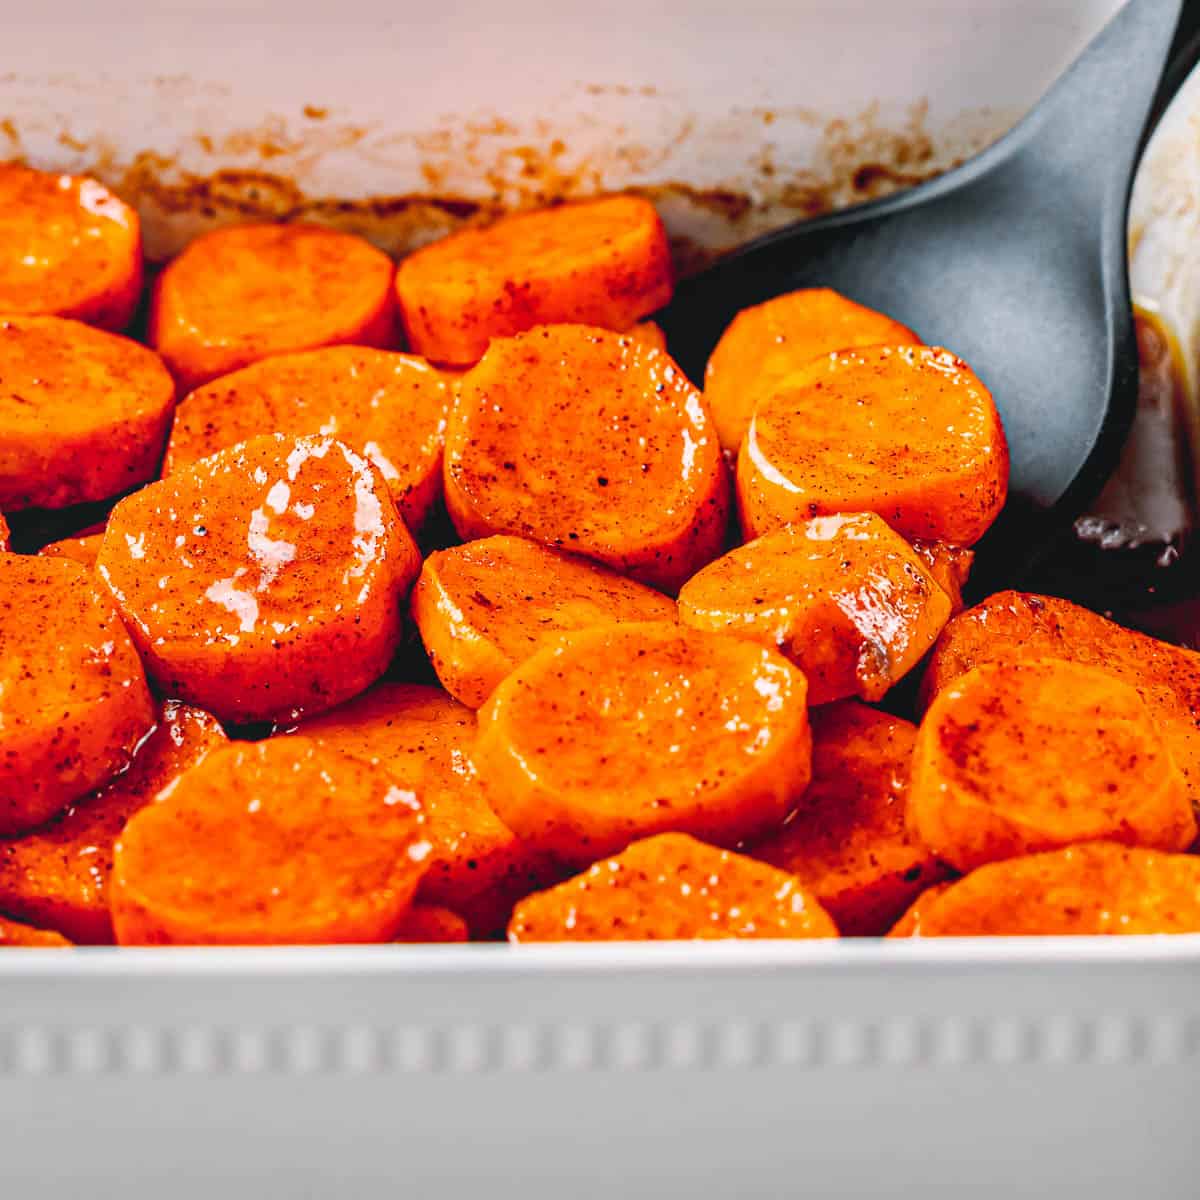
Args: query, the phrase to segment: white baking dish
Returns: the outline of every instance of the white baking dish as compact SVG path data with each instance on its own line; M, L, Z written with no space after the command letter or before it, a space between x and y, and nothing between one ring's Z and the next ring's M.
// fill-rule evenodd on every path
M1200 1194L1191 1124L1200 1096L1200 936L1159 939L510 948L497 946L236 951L12 951L0 956L0 1198L302 1196L692 1197L869 1196L1180 1198ZM18 4L0 1L0 148L40 164L96 171L142 203L152 252L165 255L200 224L247 214L317 215L402 249L469 215L469 204L426 204L419 196L495 205L625 185L653 188L685 252L724 245L823 201L845 202L899 177L919 176L1007 128L1117 6L1116 0L743 1L469 2L433 7L348 0L334 6L291 0ZM1137 290L1188 323L1184 211L1197 192L1175 149L1160 156L1163 185L1139 190Z

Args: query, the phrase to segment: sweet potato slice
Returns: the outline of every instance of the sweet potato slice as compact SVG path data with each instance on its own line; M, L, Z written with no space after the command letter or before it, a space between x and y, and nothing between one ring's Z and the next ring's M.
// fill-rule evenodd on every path
M72 943L55 931L38 929L0 916L0 948L69 948Z
M127 327L139 302L143 271L140 226L137 213L94 179L39 171L11 163L0 163L0 313L69 317L115 332Z
M895 923L886 935L888 939L902 939L922 937L925 916L936 902L937 898L942 895L953 885L953 881L948 880L931 885L923 890Z
M729 453L736 454L753 415L756 397L771 390L792 372L833 351L878 345L920 344L920 339L909 328L877 311L858 304L828 288L816 288L790 292L739 312L716 345L706 367L704 391L722 447Z
M911 547L925 565L928 572L950 599L952 613L956 614L964 610L963 591L969 579L974 554L972 550L944 542L914 539Z
M401 604L418 571L421 559L376 467L342 443L326 438L287 438L277 435L252 440L203 460L121 501L109 518L97 565L161 690L233 722L291 719L328 708L358 693L385 670L401 638Z
M482 361L462 381L447 435L445 473L446 504L456 528L465 540L506 532L585 555L652 586L671 591L719 552L726 532L729 493L723 460L702 400L670 357L641 346L632 338L587 326L543 326L515 338L496 340Z
M924 907L917 937L1156 934L1200 932L1200 857L1165 853L1111 843L1095 842L986 865L953 884Z
M216 750L178 780L174 787L132 817L116 843L110 892L113 927L119 944L306 944L391 941L401 928L430 855L420 805L413 793L397 787L385 772L300 738L280 738Z
M950 621L936 645L921 683L923 703L927 705L937 693L974 666L989 662L1011 662L1033 657L1054 657L1104 669L1134 687L1152 713L1177 765L1185 773L1193 802L1200 802L1200 654L1124 628L1091 611L1061 599L1010 591L996 594Z
M504 677L556 634L623 621L672 620L676 611L674 602L664 595L588 561L548 549L525 539L501 535L433 553L426 559L412 597L412 613L439 680L454 697L473 708L481 706Z
M0 317L0 506L10 512L31 507L56 508L106 499L155 476L174 407L174 383L158 356L129 339L56 317Z
M213 750L227 743L220 724L208 714L170 700L164 707L157 726L138 748L128 769L103 787L79 799L45 825L16 838L0 839L0 910L39 926L58 931L79 944L108 944L113 940L108 901L108 886L114 843L129 818Z
M742 855L708 846L684 834L668 833L638 841L615 858L596 863L583 874L518 903L509 927L509 940L515 943L582 941L669 940L705 940L739 938L825 938L838 936L833 922L815 898L793 876Z
M623 332L671 298L673 283L668 240L653 205L636 197L616 196L506 217L487 228L463 231L422 248L401 262L395 278L399 309L411 349L437 362L470 365L484 354L490 339L509 336L546 323L580 322Z
M934 539L967 546L975 544L999 513L1007 495L1008 451L999 416L989 392L962 360L937 347L893 346L833 352L794 373L758 398L753 419L739 451L737 474L738 496L743 527L750 538L806 517L842 512L873 511L904 537Z
M950 617L951 601L910 546L873 513L858 513L811 519L753 540L719 558L690 579L679 593L679 620L695 628L738 634L776 648L804 671L809 683L809 702L817 705L854 695L877 701L920 661Z
M40 556L50 557L70 560L90 569L94 569L103 539L103 532L69 538L47 544L37 551Z
M521 841L495 814L471 761L476 732L476 714L436 688L385 681L340 708L301 724L299 732L314 742L383 767L400 785L416 792L426 813L426 832L433 849L417 895L422 903L446 907L464 916L474 937L492 937L503 930L515 900L560 878L562 873L540 852Z
M405 916L394 940L401 943L463 943L469 940L469 933L466 921L456 913L447 908L415 902Z
M520 836L570 863L585 863L618 851L634 840L661 832L686 832L727 847L761 835L780 824L808 785L811 747L804 676L776 651L739 639L686 629L669 622L605 626L567 635L528 659L500 684L482 710L474 759L500 817Z
M812 780L796 810L781 829L745 851L797 877L831 915L843 935L881 935L912 900L945 873L929 850L907 831L905 817L908 776L916 728L908 722L877 711L853 700L821 708L811 714L813 742Z
M107 781L127 765L137 745L154 724L155 713L139 657L112 604L86 570L76 564L37 556L0 555L0 834L17 833L41 824L74 800Z
M163 466L164 475L245 440L264 434L335 436L371 460L383 474L410 531L419 532L441 492L442 450L451 389L446 375L415 356L361 347L338 346L269 358L193 390L178 407Z
M160 275L154 291L150 317L150 338L185 391L272 355L341 344L388 348L395 337L395 310L392 289L393 265L387 256L360 238L328 229L303 225L245 225L216 230L194 240Z
M963 872L992 861L1094 840L1109 841L1182 852L1196 839L1197 828L1184 777L1175 764L1151 714L1134 688L1104 670L1053 658L1030 658L1020 662L983 664L962 675L938 694L923 718L915 746L908 815L913 831L942 859Z

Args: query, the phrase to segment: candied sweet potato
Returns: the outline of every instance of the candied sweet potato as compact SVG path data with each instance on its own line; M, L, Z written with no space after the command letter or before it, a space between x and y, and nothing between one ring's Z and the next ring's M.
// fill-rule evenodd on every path
M290 719L329 708L361 691L386 669L400 641L403 600L418 571L421 558L376 467L346 445L328 438L287 438L277 435L254 439L200 461L120 502L109 519L97 564L159 688L232 722Z
M914 551L925 565L928 572L951 600L951 614L957 614L964 609L963 591L968 582L975 553L969 549L944 542L915 539L911 543Z
M1053 658L1030 658L1017 662L980 664L941 690L925 714L915 745L908 817L916 834L941 858L962 872L992 861L1093 840L1105 840L1181 852L1196 839L1197 827L1185 782L1149 710L1133 687L1102 669Z
M737 634L774 647L802 669L809 682L809 702L817 705L854 695L876 701L916 665L935 640L949 617L952 603L911 547L873 513L859 513L817 518L762 536L729 552L694 575L679 592L679 621L699 629Z
M672 620L676 613L675 603L664 595L587 560L545 548L526 539L500 535L433 553L426 558L412 596L412 613L439 680L454 697L473 708L481 706L504 677L556 634L622 621Z
M930 911L937 899L953 885L953 881L947 880L932 885L924 889L898 919L886 935L888 939L904 939L922 936L925 913Z
M54 931L35 928L0 916L0 948L67 948L72 944L60 934Z
M742 525L750 538L809 516L872 510L906 538L933 539L970 547L982 536L1005 504L1008 479L1008 449L998 413L988 390L961 359L938 347L888 346L834 352L791 374L760 396L738 456L737 485Z
M582 325L542 326L522 335L495 341L481 362L463 378L447 433L445 471L446 504L455 526L465 540L506 532L590 557L652 586L673 590L720 551L726 531L730 491L723 461L704 403L670 357L646 348L630 337Z
M808 784L811 748L804 676L776 651L741 639L701 632L665 622L606 626L569 634L532 656L503 681L482 709L475 761L499 815L518 835L569 863L587 863L656 832L685 832L728 847L761 835L781 823Z
M106 499L155 476L176 399L173 380L156 354L129 339L58 317L0 317L0 506L10 512L31 507L56 508Z
M128 764L136 746L154 724L154 710L139 657L112 604L87 571L77 564L37 556L0 555L0 834L17 833L43 823L75 799L106 782Z
M923 909L917 937L1156 934L1200 932L1200 857L1133 848L1113 843L1095 842L985 865L948 887Z
M706 368L704 390L723 449L735 455L750 423L757 397L818 357L840 350L875 345L920 344L920 339L907 327L828 288L812 288L786 293L739 312L715 346Z
M509 216L486 228L463 231L418 250L402 261L395 277L399 308L410 347L434 361L462 365L477 362L493 338L510 336L544 323L578 322L623 331L670 300L673 284L669 247L663 226L651 203L633 196L616 196Z
M789 874L739 854L711 847L683 834L668 833L637 841L615 858L599 862L579 876L518 903L509 926L509 939L515 943L574 941L703 940L735 938L821 938L838 936L833 922L812 894Z
M0 513L0 552L7 552L10 548L10 531L6 521L2 513Z
M91 570L95 567L103 537L103 532L68 538L47 544L38 550L38 555L71 560Z
M464 916L474 937L491 937L503 930L515 900L561 877L561 873L543 854L521 841L495 814L471 761L476 732L476 714L437 688L385 681L341 707L304 723L298 731L310 740L383 767L399 784L417 793L426 814L426 833L432 846L428 868L417 891L420 902L450 909Z
M1134 686L1153 715L1177 765L1187 777L1192 802L1200 802L1200 654L1124 628L1091 611L1061 599L1006 590L952 619L936 644L922 682L922 701L927 705L937 693L967 671L980 664L1037 657L1054 657L1101 668Z
M916 896L945 873L929 850L908 831L905 820L908 779L916 728L908 722L877 711L853 700L821 708L811 714L813 742L812 780L799 805L780 830L748 848L745 852L796 876L830 914L843 935L882 935Z
M110 890L113 926L119 944L305 944L390 941L400 932L430 853L419 802L413 794L396 786L386 772L301 738L275 738L253 744L237 743L209 754L154 803L144 807L129 820L116 844Z
M0 164L0 313L68 317L105 329L119 331L128 325L139 302L143 273L140 225L137 213L95 179L40 171L10 162Z
M372 461L384 476L409 529L418 533L441 494L442 455L446 418L452 391L446 375L415 356L356 346L335 346L270 358L224 376L192 391L180 404L166 449L164 475L247 439L264 434L335 436Z
M138 747L128 769L102 787L77 800L49 822L18 837L0 839L0 910L85 944L107 944L113 940L108 901L108 885L114 844L128 819L214 749L227 743L221 725L208 714L173 701L164 706L156 728Z
M395 338L394 269L390 259L361 238L329 229L300 224L251 224L218 229L194 240L160 274L152 297L149 337L185 391L272 355L343 344L388 348Z

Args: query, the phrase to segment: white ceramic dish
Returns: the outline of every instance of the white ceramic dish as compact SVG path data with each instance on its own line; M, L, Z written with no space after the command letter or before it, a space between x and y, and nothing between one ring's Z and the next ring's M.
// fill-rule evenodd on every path
M1200 1092L1200 938L896 944L372 948L257 951L11 951L0 957L0 1197L254 1197L313 1196L592 1197L954 1196L1170 1200L1196 1195L1192 1123ZM850 200L895 176L919 175L999 132L1028 106L1117 5L1115 0L924 0L920 3L672 0L424 6L345 0L334 9L302 1L0 3L0 148L44 165L97 170L140 201L154 253L167 253L198 225L247 213L305 213L366 231L394 248L430 237L468 212L420 196L499 204L626 184L656 188L674 233L694 248L726 244L817 202ZM1139 189L1137 290L1190 322L1179 233L1196 190L1174 151L1162 154L1163 188Z

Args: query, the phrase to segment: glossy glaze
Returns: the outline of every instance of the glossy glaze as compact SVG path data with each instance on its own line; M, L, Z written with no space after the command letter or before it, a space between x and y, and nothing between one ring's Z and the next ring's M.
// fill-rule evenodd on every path
M377 469L360 455L331 438L258 438L210 457L120 502L110 517L97 564L157 682L166 691L233 721L284 719L329 708L363 689L384 671L400 639L402 602L420 566L419 554Z

